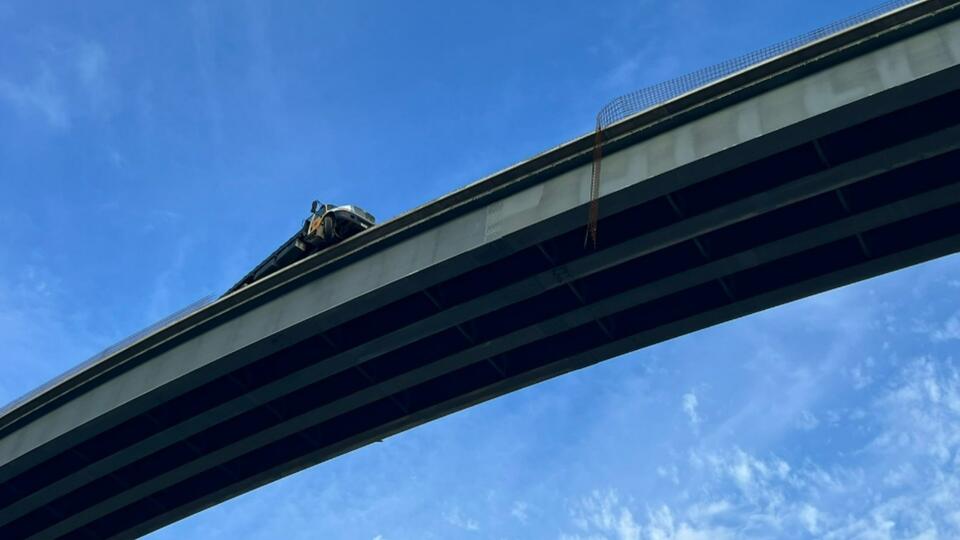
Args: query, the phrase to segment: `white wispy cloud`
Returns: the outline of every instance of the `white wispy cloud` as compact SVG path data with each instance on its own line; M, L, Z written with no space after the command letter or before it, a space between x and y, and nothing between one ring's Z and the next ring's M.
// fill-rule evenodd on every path
M617 491L612 489L603 491L597 490L580 499L575 507L571 509L571 521L577 530L573 532L564 532L558 537L562 540L707 540L722 540L734 538L734 532L723 526L700 526L693 521L704 516L714 517L722 514L728 510L728 504L722 501L697 507L698 516L691 520L677 516L669 506L665 505L647 509L642 523L637 521L629 505L621 501Z
M953 359L920 357L900 365L885 383L884 390L867 405L837 416L838 429L848 429L855 425L875 425L874 433L855 453L857 460L820 462L808 458L794 463L775 455L762 457L738 447L691 450L686 467L680 467L678 493L684 494L671 504L657 505L639 525L646 538L721 538L725 535L741 538L796 537L839 539L852 538L943 538L960 536L960 513L953 508L960 497L960 478L955 473L960 460L960 370ZM580 519L580 530L605 532L601 527L583 528L585 523L609 523L618 499L607 498L608 504L582 505L600 517L591 522ZM706 529L709 535L695 536Z
M723 540L734 538L734 531L722 526L713 526L701 527L688 522L676 519L668 506L662 506L657 509L648 513L648 522L644 528L644 539L653 540Z
M479 521L465 515L459 507L456 506L443 514L443 517L446 522L455 527L469 531L478 531L480 528Z
M702 454L695 450L691 454L691 462L694 466L703 468L719 482L731 481L745 501L764 509L768 510L782 503L785 497L779 486L787 480L791 473L791 467L787 462L775 456L765 459L758 458L738 447L726 452L707 452Z
M805 504L800 508L799 515L800 519L807 531L812 535L816 535L819 531L819 527L818 523L819 519L819 511L813 506L809 504Z
M695 522L702 522L705 520L713 519L721 515L734 509L732 503L724 498L716 501L706 501L695 503L687 509L687 514L690 519Z
M931 458L941 464L949 463L960 449L960 373L952 361L927 357L921 357L913 360L904 367L899 375L899 385L880 399L877 406L884 412L883 421L886 427L872 443L872 449L880 453L902 455L918 458Z
M517 519L522 523L526 524L528 521L528 503L521 501L515 501L511 509L511 515Z
M952 315L940 325L929 330L929 336L932 341L937 342L943 342L956 340L960 339L960 311Z
M667 466L663 465L658 465L655 470L656 474L660 477L668 480L675 485L679 484L678 471L676 465L671 465Z
M223 118L222 105L216 75L217 62L215 36L214 30L216 18L216 14L211 15L211 6L204 0L196 0L190 5L191 26L193 42L195 53L197 74L199 78L205 102L204 112L208 115L207 120L213 137L218 145L223 143Z
M818 418L811 412L807 410L802 410L799 415L796 423L798 428L805 431L810 431L817 428L819 424Z
M873 380L870 370L874 367L875 361L873 357L868 356L865 361L854 366L849 370L849 374L854 384L854 388L857 390L862 390L871 384Z
M26 118L37 116L49 127L57 131L67 131L78 116L107 113L115 91L109 80L107 51L99 42L65 34L52 34L42 41L33 53L33 76L17 77L7 74L0 73L0 103L4 103Z
M689 420L691 425L695 428L700 424L701 420L697 410L698 404L698 400L696 394L692 391L685 393L682 397L682 408Z
M93 86L100 84L103 78L106 64L106 54L103 47L99 44L95 42L86 41L81 43L78 49L77 60L76 66L78 70L81 82L88 85Z
M604 491L595 490L588 495L580 499L570 510L571 520L579 532L572 534L562 534L561 538L570 539L595 538L609 538L619 540L640 540L641 529L635 520L632 512L626 505L621 503L619 495L616 490L609 489Z
M27 115L37 114L51 127L58 130L64 130L70 127L70 119L66 104L66 99L61 90L59 80L48 67L42 66L38 74L30 82L18 82L6 79L0 79L0 99L21 113Z

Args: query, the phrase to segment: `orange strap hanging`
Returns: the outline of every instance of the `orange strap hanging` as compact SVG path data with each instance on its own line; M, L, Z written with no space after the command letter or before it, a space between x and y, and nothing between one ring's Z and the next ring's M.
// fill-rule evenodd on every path
M599 193L601 173L602 147L602 124L598 115L594 140L592 169L591 175L590 201L589 205L587 229L584 242L585 249L589 243L592 243L592 246L595 250L597 246L597 233L599 214Z

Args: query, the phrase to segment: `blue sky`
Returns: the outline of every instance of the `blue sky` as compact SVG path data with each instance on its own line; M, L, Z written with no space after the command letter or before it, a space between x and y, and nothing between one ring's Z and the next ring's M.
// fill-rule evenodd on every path
M559 2L233 2L73 3L0 0L0 351L0 402L11 400L113 343L204 295L220 293L293 232L314 198L363 206L384 220L589 130L598 107L617 95L775 42L872 6L875 2L852 0ZM958 258L951 257L794 303L627 355L464 411L294 475L159 531L154 538L514 538L687 540L711 538L950 538L960 536L960 361L956 357L960 330Z

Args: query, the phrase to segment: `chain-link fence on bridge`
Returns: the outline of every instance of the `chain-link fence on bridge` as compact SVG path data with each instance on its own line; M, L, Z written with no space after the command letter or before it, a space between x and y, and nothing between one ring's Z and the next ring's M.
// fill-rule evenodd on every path
M596 248L597 221L599 216L598 204L603 135L603 130L619 121L736 73L743 71L766 61L884 15L923 0L889 0L872 8L806 33L758 50L618 97L603 106L597 114L593 154L593 167L591 179L591 199L588 219L587 238Z

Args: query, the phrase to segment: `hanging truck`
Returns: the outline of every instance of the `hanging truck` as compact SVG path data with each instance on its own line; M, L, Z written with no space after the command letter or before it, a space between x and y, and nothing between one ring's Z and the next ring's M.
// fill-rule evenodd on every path
M323 204L318 201L313 201L310 212L299 231L227 291L225 294L229 294L254 282L263 277L371 227L376 223L373 215L354 205L341 205Z

